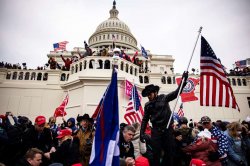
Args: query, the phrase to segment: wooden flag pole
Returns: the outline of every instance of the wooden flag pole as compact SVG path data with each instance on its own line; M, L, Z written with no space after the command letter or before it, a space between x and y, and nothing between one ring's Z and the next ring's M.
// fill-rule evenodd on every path
M174 114L179 98L181 89L182 89L184 82L185 81L182 81L180 87L179 91L178 92L177 99L175 103L173 111L171 111L171 113L170 117L168 121L167 127L166 128L168 129L172 118L173 116L173 112ZM187 68L186 72L188 72L189 67L192 60L195 49L200 35L202 30L202 27L200 27L198 33L197 39L196 39L194 47L192 52L191 55Z

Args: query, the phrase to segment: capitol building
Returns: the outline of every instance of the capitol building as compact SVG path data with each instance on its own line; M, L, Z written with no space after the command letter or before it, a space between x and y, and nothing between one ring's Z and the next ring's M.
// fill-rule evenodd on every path
M147 50L148 59L142 56L136 38L132 33L128 25L119 19L119 12L114 0L111 10L109 10L110 17L98 25L95 31L89 38L87 42L93 52L93 56L86 56L71 64L69 72L58 69L32 70L0 68L0 115L10 111L15 115L20 115L29 117L33 121L37 115L43 115L47 118L53 115L55 110L62 102L67 93L69 94L69 101L66 110L67 114L65 119L86 113L93 114L107 87L111 80L112 66L115 60L111 55L115 44L115 48L122 50L131 57L137 52L140 63L140 65L135 64L122 58L117 59L118 69L118 87L119 109L120 122L125 122L124 117L129 99L125 92L125 81L128 80L136 85L140 94L147 84L155 84L160 86L160 94L166 94L173 91L177 88L176 78L182 76L174 73L174 59L172 55L157 55ZM250 76L228 76L235 95L236 99L241 111L230 108L220 107L208 107L200 106L199 100L190 102L184 102L183 107L184 113L187 118L198 122L203 115L210 116L213 121L220 119L230 121L245 120L250 114ZM84 47L76 47L70 51L52 51L47 54L48 58L55 58L59 65L65 65L60 56L67 58L81 54L85 54L86 51ZM200 92L200 88L197 84L195 91L195 95L199 98ZM190 73L188 77L199 78L199 75ZM142 105L144 106L148 99L142 97ZM170 105L172 109L176 101L172 101Z

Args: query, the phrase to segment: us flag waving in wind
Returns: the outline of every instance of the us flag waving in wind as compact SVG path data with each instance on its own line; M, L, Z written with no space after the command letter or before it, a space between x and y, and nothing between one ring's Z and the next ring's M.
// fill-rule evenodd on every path
M220 61L216 56L209 44L203 36L201 36L201 52L200 67L201 71L200 78L200 105L203 106L210 106L227 107L237 109L239 110L238 103L237 105L236 100L231 87L225 73L223 69L223 67Z
M141 123L143 115L144 115L144 112L141 105L139 96L136 86L134 85L132 89L130 99L127 107L126 112L124 116L124 118L129 125L133 124L133 123L137 122Z

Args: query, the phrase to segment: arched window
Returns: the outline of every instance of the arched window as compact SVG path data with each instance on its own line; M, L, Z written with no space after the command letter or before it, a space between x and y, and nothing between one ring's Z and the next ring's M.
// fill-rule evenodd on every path
M48 73L44 73L43 77L43 81L47 81L48 79Z
M64 73L61 74L61 79L59 80L64 81L66 80L66 74Z
M143 77L141 76L139 76L139 79L140 83L143 83Z
M41 80L42 78L42 73L38 73L37 78L37 80Z
M126 66L125 72L128 73L128 71L129 65L127 63Z
M125 63L121 62L120 67L120 68L123 72L124 68L124 64Z
M72 66L71 69L71 74L75 73L74 72L74 66Z
M98 65L97 63L98 68L96 69L102 69L103 67L103 61L102 60L98 60Z
M171 78L169 75L167 78L167 84L171 84L172 83Z
M133 67L131 65L130 69L130 73L132 76L133 72Z
M26 72L25 75L25 80L29 80L30 73L28 72Z
M161 80L162 84L166 84L166 77L164 76L162 76Z
M83 66L81 61L80 63L79 70L82 71L82 66Z
M110 69L110 61L109 60L105 60L104 65L104 69Z
M242 79L243 86L247 86L247 84L246 79Z
M231 81L230 78L227 78L230 85L231 85Z
M14 72L12 78L12 80L16 80L17 78L17 72Z
M241 83L241 79L238 78L237 80L238 86L239 86L243 85Z
M89 63L89 69L93 69L95 61L92 59L91 59Z
M135 72L134 75L137 76L137 68L135 68Z
M79 72L78 71L78 64L76 64L75 67L75 73Z
M149 81L148 76L144 76L144 83L149 83Z
M31 80L35 80L36 77L36 73L34 72L32 72L31 76Z
M86 69L87 63L86 59L84 62L84 69Z
M236 81L233 77L232 79L232 85L235 86L236 86Z
M174 76L173 79L173 84L176 84L176 81Z
M6 79L10 79L11 77L11 72L7 72Z
M23 74L25 73L21 72L20 71L18 78L18 80L23 80Z

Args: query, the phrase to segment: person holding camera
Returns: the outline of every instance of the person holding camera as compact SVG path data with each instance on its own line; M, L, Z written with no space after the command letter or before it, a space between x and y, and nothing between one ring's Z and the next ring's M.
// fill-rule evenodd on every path
M158 95L159 90L159 86L151 84L146 86L144 90L143 88L142 95L144 97L148 97L149 101L145 104L144 111L144 115L142 120L140 136L141 141L144 142L145 138L145 132L148 121L150 120L153 126L151 135L154 160L154 165L157 166L161 165L168 166L173 166L174 164L173 158L174 154L174 142L173 129L171 126L173 123L173 119L170 119L171 114L171 110L169 104L169 102L177 98L179 91L179 89L181 93L185 86L188 78L188 72L184 72L182 76L182 81L184 81L182 89L180 90L180 86L174 91L168 94L162 94ZM163 160L160 163L161 159L162 151L164 152ZM169 119L171 122L168 129L167 126Z

